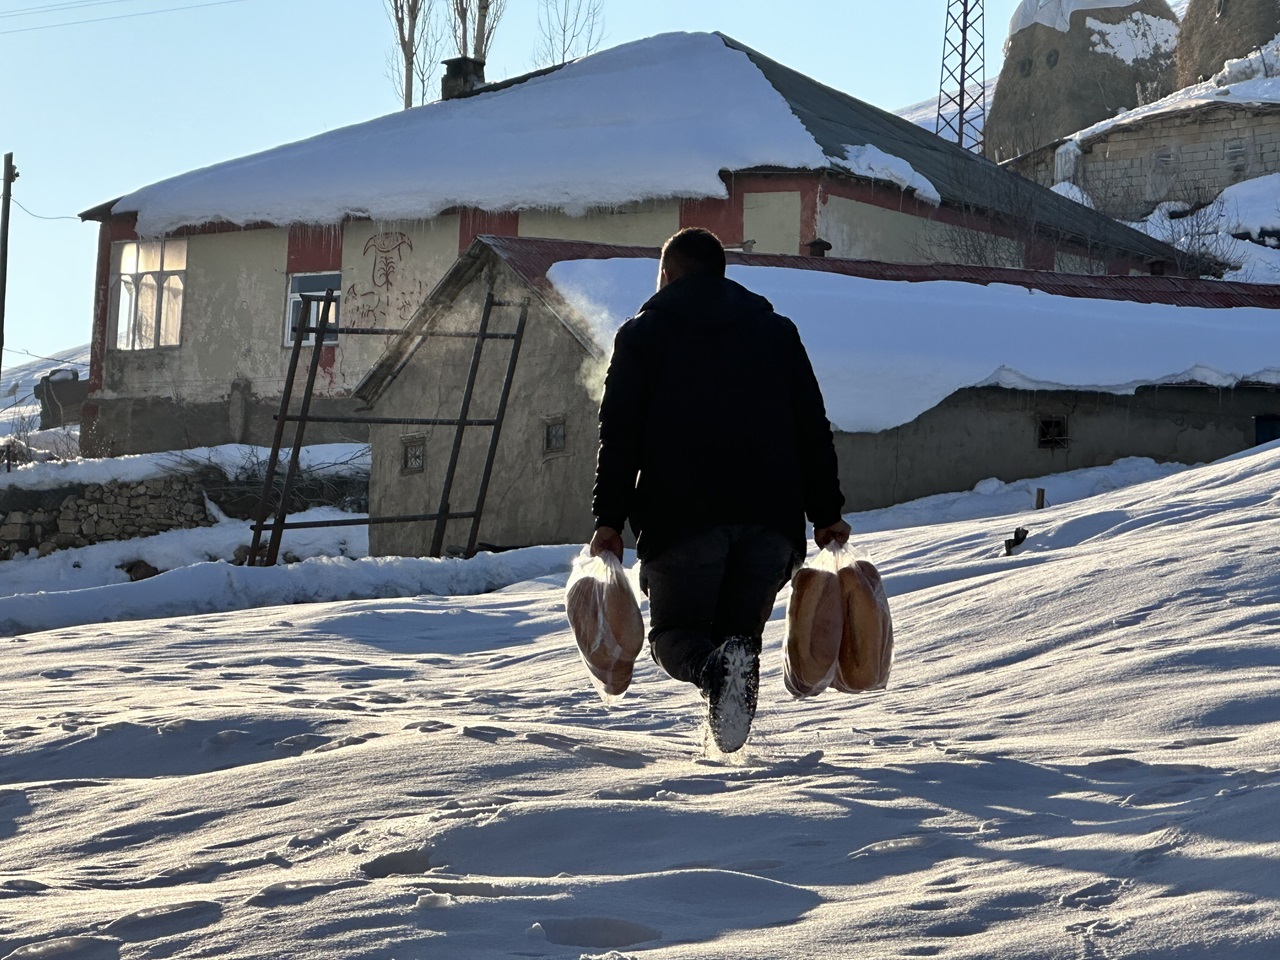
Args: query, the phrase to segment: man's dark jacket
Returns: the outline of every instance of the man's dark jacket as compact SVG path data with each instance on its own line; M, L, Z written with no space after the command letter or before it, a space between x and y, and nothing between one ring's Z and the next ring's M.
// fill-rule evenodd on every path
M600 411L600 441L592 508L598 524L621 530L629 518L641 558L650 558L685 535L723 524L760 524L783 533L804 553L805 515L818 528L839 522L843 503L832 436L819 386L794 323L774 312L770 302L730 280L702 272L677 279L659 291L617 332Z

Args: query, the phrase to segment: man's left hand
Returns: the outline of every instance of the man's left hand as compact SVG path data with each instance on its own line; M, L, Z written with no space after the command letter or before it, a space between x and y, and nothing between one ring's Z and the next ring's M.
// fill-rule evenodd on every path
M616 530L610 527L602 525L597 527L590 544L589 549L592 556L599 556L605 552L610 552L616 555L620 562L623 558L623 542L620 533Z
M840 520L835 524L826 527L814 529L813 537L815 543L821 550L834 542L842 547L847 541L851 532L851 527L846 521Z

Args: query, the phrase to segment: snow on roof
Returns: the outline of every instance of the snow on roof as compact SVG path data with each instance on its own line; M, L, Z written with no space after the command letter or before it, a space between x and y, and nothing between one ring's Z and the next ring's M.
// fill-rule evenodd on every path
M1110 8L1121 8L1134 6L1139 0L1023 0L1011 18L1009 30L1009 37L1035 24L1039 23L1063 32L1068 32L1070 28L1070 17L1075 11Z
M937 117L940 97L935 97L892 111L898 116L930 132L937 132ZM985 117L990 111L991 101L999 78L994 76L986 80L984 85L974 84L968 88L969 100L976 101L980 96L985 104L981 121L985 121ZM945 120L954 120L956 110L953 105L944 115ZM983 123L979 122L975 127L975 132L981 131Z
M1274 233L1280 231L1280 173L1273 173L1228 186L1220 195L1221 215L1223 219L1222 232L1236 235L1247 234L1256 240L1264 233Z
M1006 284L983 285L956 281L899 282L789 268L730 265L728 276L768 298L779 312L796 322L822 386L829 417L840 430L877 432L910 422L957 390L968 386L995 385L1028 389L1086 389L1126 395L1147 384L1196 382L1228 387L1242 380L1280 384L1280 368L1257 369L1259 343L1274 340L1280 327L1280 313L1259 307L1216 309L1057 296ZM553 265L546 275L563 298L594 325L597 338L606 345L619 325L653 293L657 262L647 258L566 260Z
M1093 35L1093 48L1095 52L1111 55L1129 65L1150 57L1157 51L1171 52L1176 49L1181 28L1177 22L1135 11L1129 18L1113 24L1090 18L1086 19L1085 24Z
M1222 70L1209 80L1183 88L1160 100L1125 111L1072 134L1069 139L1079 142L1095 140L1118 127L1130 125L1164 114L1227 103L1242 104L1280 104L1280 34L1247 57L1226 61Z
M828 156L754 62L716 33L671 33L621 45L514 84L459 99L431 103L168 179L135 191L114 204L112 213L137 212L139 234L156 235L193 223L336 223L348 216L387 220L429 218L453 206L506 210L542 207L574 212L649 198L726 197L720 171L772 166L796 169L824 169L845 156Z

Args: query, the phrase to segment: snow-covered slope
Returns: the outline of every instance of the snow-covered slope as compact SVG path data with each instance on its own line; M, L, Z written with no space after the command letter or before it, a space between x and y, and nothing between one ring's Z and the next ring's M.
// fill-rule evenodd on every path
M1280 445L1049 510L858 535L884 573L895 615L898 659L886 693L790 701L777 669L785 594L768 625L760 716L748 747L730 760L706 750L697 696L643 661L622 704L606 709L586 683L562 614L563 568L485 595L323 603L53 630L6 639L0 666L0 957L374 958L535 956L571 960L905 957L1176 957L1180 960L1271 960L1276 950L1280 705L1280 578L1273 532L1280 520ZM1030 530L1024 546L1006 557L1002 542L1018 524Z

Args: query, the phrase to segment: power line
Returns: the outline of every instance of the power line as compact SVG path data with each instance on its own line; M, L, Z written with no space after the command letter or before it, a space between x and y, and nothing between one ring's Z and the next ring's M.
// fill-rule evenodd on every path
M35 359L64 364L73 364L81 366L89 366L90 364L86 362L67 359L60 359L38 355L24 349L4 347L3 351L7 353L18 354L24 355Z
M63 215L64 216L45 216L34 213L27 208L19 201L15 198L11 197L11 202L21 209L30 216L38 219L47 220L74 220L79 221L80 217Z
M200 3L149 11L144 11L107 17L69 21L0 31L0 35L14 34L49 29L127 19L160 14L185 11L194 9L246 2L248 0L209 0L209 2Z
M0 19L6 18L62 12L66 10L95 6L116 4L130 2L138 2L138 0L70 0L70 2L54 3L0 12Z

